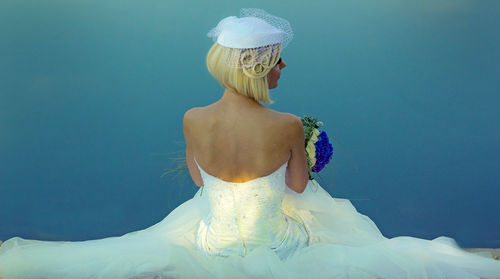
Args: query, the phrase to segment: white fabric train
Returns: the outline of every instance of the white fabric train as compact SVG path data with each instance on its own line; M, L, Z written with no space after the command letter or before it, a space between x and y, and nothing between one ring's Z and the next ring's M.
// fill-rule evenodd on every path
M463 251L450 237L439 237L433 240L427 240L404 236L388 239L381 234L377 227L368 217L357 212L349 200L333 198L315 181L310 181L304 193L298 194L285 187L286 162L272 174L243 183L227 182L210 175L200 168L205 185L195 196L178 207L160 222L146 229L116 237L76 242L54 242L11 238L0 247L0 277L5 279L54 278L279 278L428 278L432 279L447 278L500 278L500 261Z

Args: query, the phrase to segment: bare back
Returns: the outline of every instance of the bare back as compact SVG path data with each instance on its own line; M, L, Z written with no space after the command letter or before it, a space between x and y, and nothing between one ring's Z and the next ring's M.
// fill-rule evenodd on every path
M271 174L286 162L291 160L294 145L297 145L297 129L290 129L297 121L297 117L291 114L274 111L263 106L243 103L230 103L218 102L208 106L190 109L186 114L184 120L184 129L186 140L186 158L190 172L195 183L198 175L194 164L189 162L191 158L197 162L203 170L212 175L226 181L235 182L245 182L253 179ZM302 168L305 168L305 154L302 160ZM304 150L302 137L301 149Z

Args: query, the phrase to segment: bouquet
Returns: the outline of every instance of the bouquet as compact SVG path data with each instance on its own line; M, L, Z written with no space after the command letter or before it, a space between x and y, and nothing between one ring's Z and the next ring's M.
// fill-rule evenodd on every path
M333 153L333 148L325 131L319 131L318 128L324 124L321 122L317 121L317 119L309 116L305 116L301 118L303 124L305 136L305 145L308 167L309 180L313 180L312 172L318 172L322 170L330 161L332 157Z

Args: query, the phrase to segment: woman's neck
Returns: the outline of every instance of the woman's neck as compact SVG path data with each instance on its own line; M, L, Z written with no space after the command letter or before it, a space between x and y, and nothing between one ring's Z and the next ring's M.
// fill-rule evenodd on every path
M231 104L244 105L263 107L264 106L257 101L252 98L245 96L230 89L226 89L224 92L223 96L219 99L219 103Z

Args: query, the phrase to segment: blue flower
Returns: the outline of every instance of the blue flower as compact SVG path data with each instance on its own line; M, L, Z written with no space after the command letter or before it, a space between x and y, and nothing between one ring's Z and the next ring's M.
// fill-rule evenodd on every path
M322 131L319 135L318 137L318 141L315 143L315 147L316 163L312 168L312 172L317 172L321 171L324 167L325 165L329 163L332 157L333 153L333 146L330 144L329 139L326 133L327 132Z

